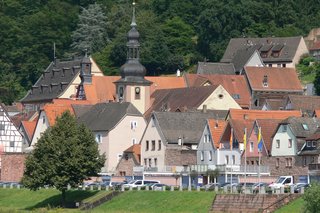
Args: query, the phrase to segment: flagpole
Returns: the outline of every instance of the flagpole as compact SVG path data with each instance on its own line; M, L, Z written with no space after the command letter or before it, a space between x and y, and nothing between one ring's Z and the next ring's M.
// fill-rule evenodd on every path
M259 158L258 173L259 188L259 194L260 192L260 171L261 157L261 153L262 149L259 149L259 147L261 139L261 127L259 127L259 138L258 136L259 140L257 144L258 144L258 152Z
M233 128L231 128L230 144L231 156L232 157L233 142ZM232 159L230 159L231 165L230 170L231 168L230 176L231 180L230 181L231 187L230 185L231 189L231 193L232 191Z
M245 144L243 145L245 145L244 149L245 153L245 163L244 161L245 167L245 180L244 187L246 193L246 185L247 181L246 168L247 163L246 158L246 154L247 152L246 147L247 145L246 140L246 136L247 138L246 133L247 129L245 127L244 131L245 130L244 134L245 136L244 135L245 142L244 140Z

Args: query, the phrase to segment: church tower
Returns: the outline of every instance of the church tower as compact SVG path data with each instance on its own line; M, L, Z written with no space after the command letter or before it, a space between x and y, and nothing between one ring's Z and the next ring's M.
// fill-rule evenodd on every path
M140 49L139 37L140 37L139 33L136 28L137 26L135 16L135 2L133 2L133 14L131 24L131 28L127 35L128 42L127 43L127 59L125 64L121 66L120 71L121 77L122 78L115 82L116 86L117 101L122 102L130 102L143 114L147 110L150 105L150 86L152 83L144 78L146 73L146 69L140 62L139 47Z
M80 76L81 82L77 89L76 99L83 100L87 99L86 98L85 92L84 89L84 84L92 84L92 64L89 57L87 56L87 52L86 50L85 55L81 61L80 66Z

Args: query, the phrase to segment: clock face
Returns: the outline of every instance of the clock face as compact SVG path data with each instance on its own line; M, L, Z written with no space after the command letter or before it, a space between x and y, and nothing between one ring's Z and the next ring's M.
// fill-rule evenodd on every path
M140 92L140 87L136 87L135 90L136 94L139 94Z

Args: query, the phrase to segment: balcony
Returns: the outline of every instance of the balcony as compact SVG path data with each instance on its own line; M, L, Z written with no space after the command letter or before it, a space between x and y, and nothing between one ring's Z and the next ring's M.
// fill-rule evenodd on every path
M320 164L309 164L308 167L309 171L320 170Z
M138 167L133 167L133 172L136 173L144 173L142 172L149 173L147 172L153 173L151 172L160 173L174 173L187 172L189 171L188 166L165 166L161 168L162 167L152 167L136 166Z

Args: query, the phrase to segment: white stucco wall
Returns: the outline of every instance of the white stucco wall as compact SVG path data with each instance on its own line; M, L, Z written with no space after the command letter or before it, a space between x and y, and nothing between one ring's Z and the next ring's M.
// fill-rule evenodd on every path
M274 156L292 156L296 155L297 151L297 148L296 139L291 130L288 124L287 127L287 131L283 131L283 125L280 125L272 141L271 155ZM290 148L288 147L288 143L289 139L292 139L292 147ZM278 149L276 141L279 140L280 140L280 146Z
M258 52L256 50L254 53L248 61L245 66L256 66L254 67L259 66L259 67L262 66L260 67L264 66L263 62L260 57Z
M220 85L214 90L214 92L198 107L198 111L199 110L203 109L203 105L207 105L207 109L224 110L229 110L230 108L237 109L241 109L241 107L239 105L224 88Z
M145 166L144 161L144 159L147 159L147 167L149 164L149 159L151 159L153 167L154 165L154 159L157 158L157 166L159 170L163 170L165 166L165 158L164 160L166 147L158 131L158 129L155 124L154 126L154 122L153 118L152 118L149 123L143 136L141 140L141 165ZM154 151L151 150L152 146L152 140L155 140L156 144L155 149ZM146 143L147 139L149 142L149 149L150 150L146 151ZM160 139L161 141L161 148L159 151L158 142Z
M297 50L292 62L293 64L292 68L293 66L294 68L296 64L298 64L302 55L307 54L309 53L308 49L304 40L303 37L301 37L300 42L298 46Z
M150 105L150 86L133 86L129 85L126 89L127 101L130 102L143 114L145 113ZM140 99L135 99L135 88L138 87L140 88Z
M38 119L36 127L31 143L30 148L33 149L35 145L38 141L40 139L41 135L49 126L48 118L47 117L45 112L43 111L41 111ZM44 117L44 121L43 123L43 119Z
M102 137L102 141L99 145L99 149L100 153L106 153L106 157L107 159L105 164L105 168L106 172L114 173L120 159L119 155L123 156L122 155L124 151L133 145L133 139L135 139L136 143L139 143L146 126L146 123L143 117L131 116L126 116L108 133L103 133ZM131 128L131 121L135 121L137 124L135 128Z

